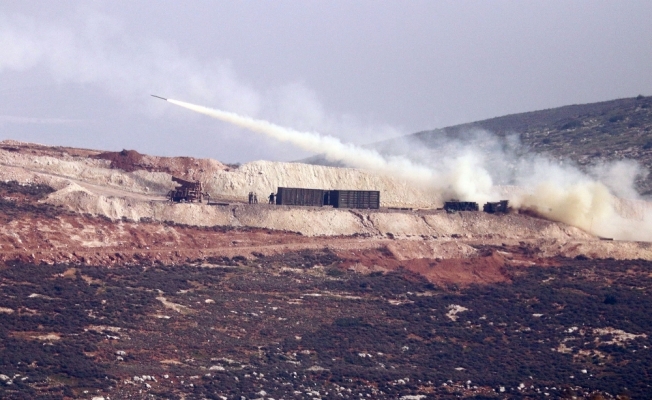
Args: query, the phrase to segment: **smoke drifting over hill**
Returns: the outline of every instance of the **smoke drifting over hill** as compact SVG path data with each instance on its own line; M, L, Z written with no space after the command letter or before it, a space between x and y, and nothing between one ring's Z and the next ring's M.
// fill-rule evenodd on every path
M302 132L232 113L169 99L174 104L294 145L308 151L324 154L329 161L337 161L352 167L360 168L406 180L416 185L431 188L433 195L445 200L454 198L479 202L492 201L507 197L516 208L533 212L545 218L570 224L600 236L631 240L652 240L652 229L649 225L649 214L642 204L635 210L635 202L624 203L619 197L635 200L634 180L637 175L646 173L635 162L625 161L602 165L589 173L582 172L574 165L548 159L544 156L523 153L513 137L505 141L485 132L477 132L483 139L484 146L479 148L453 140L448 142L441 151L433 153L406 144L405 153L411 156L384 156L375 150L363 148L342 142L336 138L312 132ZM514 185L514 189L506 191L504 184Z

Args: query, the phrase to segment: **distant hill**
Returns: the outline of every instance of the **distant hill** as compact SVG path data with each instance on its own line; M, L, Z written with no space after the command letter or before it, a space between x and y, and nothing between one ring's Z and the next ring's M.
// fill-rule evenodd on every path
M399 154L402 142L416 144L429 149L435 149L452 139L471 143L482 139L475 134L479 130L489 131L502 138L514 135L518 137L522 145L518 151L544 153L555 159L569 159L584 167L607 161L626 159L636 160L652 171L652 97L639 96L635 98L620 99L596 103L566 106L557 108L510 115L428 131L419 132L405 137L375 143L365 147L374 148L384 154ZM652 174L636 183L642 195L652 195ZM301 161L313 164L333 165L320 156L316 156Z

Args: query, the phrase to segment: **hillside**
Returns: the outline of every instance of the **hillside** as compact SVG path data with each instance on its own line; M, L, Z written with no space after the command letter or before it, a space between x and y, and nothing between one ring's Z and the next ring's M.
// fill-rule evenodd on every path
M400 138L375 143L367 146L378 150L384 154L399 154L407 148L431 148L437 155L437 149L446 149L449 142L456 141L482 148L487 145L485 135L477 135L478 130L487 131L502 139L507 138L511 139L501 143L512 148L516 156L531 153L545 154L556 160L571 160L580 166L586 167L608 161L627 159L636 160L652 171L652 97L639 96L635 98L629 98L589 104L572 105L551 109L509 115L460 125L420 132ZM638 190L643 195L652 195L652 175L638 179ZM302 161L313 164L330 165L323 157L317 156ZM518 144L511 141L513 137L518 138Z
M652 303L652 243L600 239L573 226L523 213L446 212L435 207L440 199L398 180L352 169L260 161L234 168L217 161L184 157L154 157L131 150L108 152L7 141L0 143L0 339L0 397L4 399L215 398L364 398L405 400L439 398L580 398L649 397L650 323L646 313ZM245 196L250 189L262 194L280 185L328 187L381 188L383 205L407 205L411 207L365 210L248 204ZM172 176L202 180L212 194L210 203L171 203L164 194L173 187ZM628 210L631 224L640 219L631 203Z

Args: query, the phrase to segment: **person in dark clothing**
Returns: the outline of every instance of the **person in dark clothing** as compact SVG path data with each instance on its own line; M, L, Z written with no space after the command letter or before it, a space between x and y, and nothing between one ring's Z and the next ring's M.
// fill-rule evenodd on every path
M258 203L257 194L255 193L253 193L253 203L256 204Z
M253 192L250 191L248 195L248 199L250 205L251 204L253 203L254 196Z
M275 204L275 199L276 195L273 193L272 192L269 196L269 204Z

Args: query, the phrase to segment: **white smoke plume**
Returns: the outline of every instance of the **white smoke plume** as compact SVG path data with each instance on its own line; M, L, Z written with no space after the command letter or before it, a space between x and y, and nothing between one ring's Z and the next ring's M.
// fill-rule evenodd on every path
M375 150L363 148L349 143L345 143L334 137L321 135L315 132L304 132L279 126L266 121L254 119L230 112L214 109L172 99L166 99L171 103L273 138L277 140L290 143L304 150L323 155L330 161L338 161L350 166L401 179L432 190L433 196L441 198L480 199L484 201L490 199L493 186L491 176L483 170L475 157L470 153L462 155L445 163L438 169L423 163L413 161L404 155L384 156Z
M591 176L572 165L553 161L540 155L518 154L514 147L519 147L514 138L501 140L485 132L475 132L485 147L481 150L457 140L446 140L437 153L418 151L409 157L381 155L378 151L343 143L339 139L312 132L302 132L229 112L169 99L171 103L273 138L280 141L289 142L305 150L324 155L328 161L338 161L347 165L406 180L430 189L442 199L456 198L481 202L507 197L516 208L533 212L543 217L572 225L599 236L627 240L652 240L651 216L644 202L636 202L637 193L633 188L636 176L646 173L635 162L625 161L602 165L593 169ZM511 191L505 189L504 183L514 185ZM629 200L617 198L614 194L629 197ZM414 144L407 144L407 148L414 150ZM496 180L504 185L495 185Z
M205 107L171 99L166 99L171 103L191 110L258 133L264 134L282 142L289 142L305 150L315 153L324 153L329 161L342 161L349 165L378 172L387 175L393 175L417 182L424 182L432 179L432 172L429 168L414 163L404 157L395 157L385 158L375 151L361 148L351 144L342 143L338 138L322 135L312 132L303 132L279 126L266 121L249 118L230 112Z

